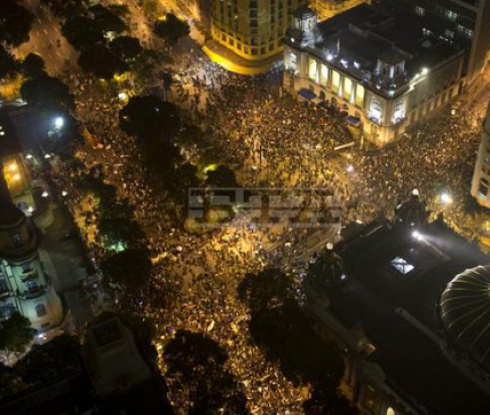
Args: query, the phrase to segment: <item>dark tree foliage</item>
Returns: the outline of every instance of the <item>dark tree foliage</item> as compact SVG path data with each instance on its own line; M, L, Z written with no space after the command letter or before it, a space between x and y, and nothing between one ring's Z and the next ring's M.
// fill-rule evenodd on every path
M17 46L29 40L29 33L31 29L34 17L31 13L22 6L20 1L14 0L2 0L0 7L0 41L4 41L11 46Z
M138 39L133 37L127 36L119 36L113 40L110 44L110 49L113 53L115 55L126 61L134 60L138 55L140 55L143 49Z
M31 78L35 79L40 77L45 74L45 62L43 58L38 54L34 53L30 53L25 58L22 63L22 70L24 74L27 78Z
M113 13L110 9L105 7L100 4L97 4L92 6L88 9L93 17L94 23L97 28L103 33L107 33L112 32L119 34L123 32L128 29L126 23L117 15Z
M115 75L120 74L128 70L128 66L124 61L120 59L114 54L103 44L96 44L90 48L82 51L79 57L78 63L82 69L95 75L96 77L104 79L110 79Z
M90 50L95 44L104 42L103 32L94 23L93 19L82 15L74 15L69 17L62 26L62 33L72 46L79 51Z
M86 12L86 8L88 4L88 0L41 0L41 3L49 7L54 14L59 17L65 18L69 18L75 16L81 16Z
M162 138L170 140L176 135L181 126L181 121L179 116L177 107L173 104L163 101L155 95L149 95L145 96L136 96L131 98L126 106L119 111L119 120L121 128L128 133L137 135L141 139L147 141Z
M70 94L68 86L58 79L50 76L44 73L37 78L27 80L21 87L21 94L24 100L31 104L37 104L49 109L57 110L62 109L72 109L74 104L73 96Z
M1 45L0 46L0 79L9 76L14 76L19 71L20 67L20 63L16 60L14 56Z
M143 245L145 241L145 235L138 223L132 219L124 217L116 217L105 214L100 218L98 225L98 229L105 246L109 247L121 244L128 247L133 248L139 247Z
M18 371L10 367L0 363L0 400L1 400L12 394L19 392L25 388L25 384L23 383Z
M9 353L20 353L24 352L27 346L33 339L35 331L31 328L31 324L29 320L16 311L6 320L2 321L0 328L0 349L8 354Z
M144 249L129 249L110 256L106 258L101 262L100 267L103 273L105 283L111 283L123 286L126 290L126 294L130 296L140 295L141 289L148 283L152 266L149 256L149 252Z
M64 334L43 345L34 345L31 350L15 367L16 371L22 378L24 382L31 386L52 382L78 372L80 369L78 355L80 345L76 337L71 336L67 334Z
M180 20L178 17L171 13L168 13L165 20L157 21L154 25L153 29L154 33L160 37L164 38L168 43L172 45L176 43L179 39L185 36L188 36L190 32L190 28L187 22Z
M247 303L251 313L249 328L255 343L261 348L267 359L279 363L282 371L288 379L297 384L312 384L314 391L313 397L304 404L305 412L309 415L344 414L356 414L355 410L350 407L346 401L338 397L336 391L342 372L342 361L339 354L334 348L323 341L312 328L311 323L304 314L296 299L293 278L276 269L267 269L257 274L248 274L238 287L238 296ZM328 397L328 402L322 402L320 397Z
M212 415L220 413L242 415L249 413L246 404L246 398L240 385L226 367L228 357L224 349L215 341L201 334L184 331L177 331L175 338L165 347L165 359L168 369L167 374L181 381L181 386L189 395L188 400L192 403L188 414L199 415Z
M127 5L121 4L112 4L114 5L109 5L107 8L114 14L117 16L122 17L126 17L130 15L131 13Z
M213 187L238 187L238 183L237 183L235 174L229 167L221 165L216 170L208 171L207 174L206 185Z

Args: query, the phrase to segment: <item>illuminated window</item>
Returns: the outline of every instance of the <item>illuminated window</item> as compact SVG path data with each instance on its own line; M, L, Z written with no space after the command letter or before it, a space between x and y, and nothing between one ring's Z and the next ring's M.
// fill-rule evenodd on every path
M345 77L343 83L343 93L344 97L346 100L350 100L352 92L353 92L353 83L350 78Z
M393 115L393 120L392 120L395 124L399 122L405 118L405 108L403 100L403 98L401 98L395 103L395 107Z
M400 257L395 257L390 263L394 268L402 274L405 275L411 272L414 268L414 266L410 264L404 259Z
M458 15L458 14L450 10L446 10L445 13L446 18L453 21L457 19Z
M425 16L426 12L426 10L422 7L419 6L415 7L415 13L421 16Z
M378 98L374 97L373 97L371 101L369 116L372 119L376 122L379 123L381 122L381 104Z
M336 71L332 71L332 91L337 94L340 88L340 74Z
M356 105L362 107L364 103L365 90L363 86L359 84L356 87L356 97L355 101Z
M320 79L320 83L321 85L326 87L328 82L328 68L327 66L322 64L321 67Z
M309 79L315 82L317 82L317 63L315 59L309 58L309 66L308 75Z

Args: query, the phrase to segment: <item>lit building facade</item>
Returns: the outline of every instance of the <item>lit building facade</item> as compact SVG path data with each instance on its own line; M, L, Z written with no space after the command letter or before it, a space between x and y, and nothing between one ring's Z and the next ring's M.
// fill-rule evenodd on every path
M481 206L490 209L490 104L489 104L485 120L483 124L482 136L479 148L472 181L471 192L472 195Z
M360 123L366 138L378 145L383 145L400 137L413 123L425 119L458 94L462 75L464 52L441 41L429 41L421 36L417 37L411 22L407 20L399 21L392 16L379 11L368 5L363 4L318 24L316 13L307 8L301 8L295 14L284 41L284 88L299 97L317 103L323 102L337 108Z
M394 12L398 12L403 15L414 15L421 21L421 30L425 36L433 36L444 39L449 42L461 45L467 52L465 60L465 73L470 83L480 72L486 63L490 46L490 0L373 0L373 4L385 7Z
M312 0L310 5L313 10L317 13L319 20L324 20L358 5L362 3L369 3L371 0Z
M17 311L30 320L33 328L39 331L45 331L59 325L63 318L63 313L61 301L54 289L41 261L39 248L40 242L39 233L34 224L13 202L4 175L0 173L0 319L7 319L13 311Z
M282 50L282 39L287 28L291 13L299 6L306 3L306 0L214 0L211 25L211 33L214 40L241 58L253 62L260 66L262 62L278 56Z

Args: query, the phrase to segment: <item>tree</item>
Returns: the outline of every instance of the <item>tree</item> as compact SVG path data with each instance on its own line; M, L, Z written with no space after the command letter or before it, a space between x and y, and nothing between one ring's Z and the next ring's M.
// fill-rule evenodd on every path
M11 46L18 46L29 40L29 33L31 29L34 18L32 14L19 4L18 0L3 0L0 9L0 41L4 41Z
M126 23L117 15L111 12L111 10L105 7L100 4L95 4L89 8L89 12L93 15L94 23L99 30L106 35L110 33L119 34L123 32L128 29Z
M114 75L123 73L128 70L127 64L116 56L103 44L97 44L89 48L82 51L79 57L78 62L81 68L86 71L94 74L96 77L104 79L111 79Z
M112 4L114 5L109 5L107 8L114 14L117 16L122 17L126 17L130 15L131 13L128 6L123 4Z
M146 96L135 96L130 99L125 107L120 110L119 115L119 120L121 128L128 133L136 135L145 140L149 140L162 137L168 140L172 139L177 133L181 126L181 121L179 116L177 107L169 102L163 101L155 95L148 95Z
M99 233L102 239L103 245L108 249L117 251L122 249L139 247L143 245L145 241L145 235L138 223L132 219L125 217L113 217L105 213L99 221L98 226Z
M20 65L13 55L2 46L0 44L0 79L9 76L14 76L20 68Z
M88 2L87 0L41 0L42 3L49 7L54 14L59 17L65 18L69 18L73 16L80 16L85 13Z
M143 49L138 39L133 37L127 36L119 36L113 40L110 44L110 50L117 56L126 61L130 60L134 60L143 50Z
M58 79L42 73L38 78L25 81L21 87L20 91L23 99L31 104L37 104L47 108L56 110L63 109L72 109L74 104L73 96L70 94L69 89L63 82Z
M124 251L114 254L104 259L100 265L104 278L104 282L115 284L122 286L126 289L129 296L139 295L143 287L148 283L152 266L149 256L149 252L144 249L129 249Z
M45 62L43 58L39 54L35 53L29 53L26 57L22 63L22 70L24 74L27 78L34 78L32 79L38 78L45 74Z
M188 36L190 32L190 28L187 22L180 20L178 17L169 12L164 20L157 21L154 25L153 30L156 35L163 38L171 45L175 44L181 37Z
M228 167L223 165L213 170L208 171L207 174L206 184L211 187L219 187L223 188L230 187L238 187L238 182L237 184L235 173Z
M102 31L94 24L94 20L86 16L80 15L74 15L69 17L62 26L62 33L72 46L79 51L90 49L96 44L104 42L104 37Z
M12 353L23 353L28 345L32 340L36 331L31 328L31 322L25 317L18 312L14 311L8 319L0 323L0 349L5 353L7 357Z

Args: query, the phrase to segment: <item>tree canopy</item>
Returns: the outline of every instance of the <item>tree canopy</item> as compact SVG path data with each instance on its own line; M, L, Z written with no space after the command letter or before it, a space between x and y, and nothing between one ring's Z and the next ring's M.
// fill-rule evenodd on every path
M110 49L114 55L118 56L125 61L133 60L139 55L140 55L143 49L138 39L133 37L127 36L119 36L113 40L110 44Z
M9 45L14 46L18 46L28 40L34 17L30 12L20 5L20 1L14 0L2 0L0 10L0 41L4 41Z
M104 79L110 79L115 75L120 74L128 70L128 67L126 63L111 52L111 50L102 44L94 44L91 48L83 50L82 51L79 57L78 62L81 68L86 71L94 74L96 77Z
M33 339L35 331L31 327L31 322L25 317L18 312L14 311L8 319L1 322L0 327L0 349L7 353L23 353L28 345Z
M22 70L24 74L27 78L38 78L45 74L45 62L43 58L39 54L35 53L29 53L25 58L22 63Z
M15 75L20 68L20 63L16 60L14 56L1 45L0 46L0 78L2 78Z
M95 25L93 19L87 16L81 15L73 15L68 18L62 26L62 33L63 35L73 47L79 51L89 49L98 43L104 42L104 38L103 33L98 26Z
M45 73L41 73L39 77L25 81L20 90L23 99L29 103L41 105L47 108L54 109L71 109L74 104L73 96L70 93L68 86L58 79L50 76Z
M160 20L155 23L153 29L154 33L160 37L164 38L168 43L172 45L176 43L179 39L185 36L188 36L190 32L190 28L187 22L180 20L178 17L171 13L168 13L164 20Z

